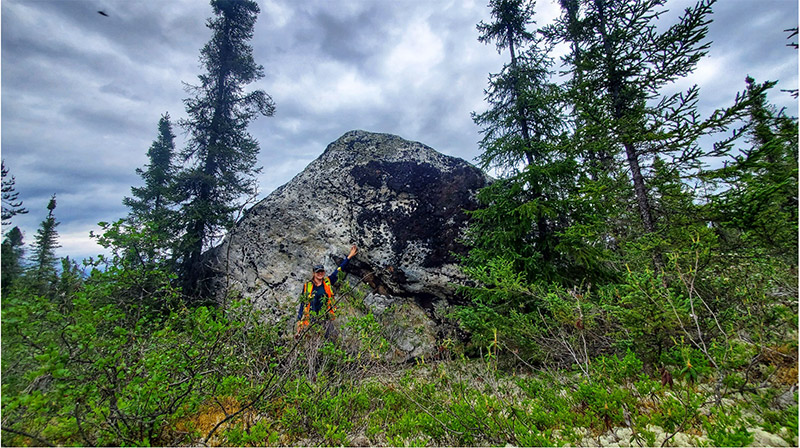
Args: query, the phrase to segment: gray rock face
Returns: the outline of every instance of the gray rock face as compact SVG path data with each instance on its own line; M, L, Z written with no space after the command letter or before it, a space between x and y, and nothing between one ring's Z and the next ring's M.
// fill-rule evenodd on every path
M375 295L371 303L380 315L393 302L413 303L433 318L435 303L454 299L453 284L464 281L453 256L466 250L459 242L467 223L465 211L477 208L475 193L490 181L485 174L463 160L443 155L422 144L391 135L351 131L329 145L323 154L293 179L250 209L224 241L208 255L215 273L214 288L221 294L234 290L254 299L254 304L277 318L295 313L303 283L310 279L312 265L323 264L330 273L345 256L352 244L358 244L359 252L348 267L351 283L363 278Z

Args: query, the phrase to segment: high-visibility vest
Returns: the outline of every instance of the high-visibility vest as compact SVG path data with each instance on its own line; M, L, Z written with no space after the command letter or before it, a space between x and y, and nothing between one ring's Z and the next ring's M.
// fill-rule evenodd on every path
M324 290L327 297L327 310L330 315L331 320L335 319L336 308L334 301L334 295L329 277L324 277L323 282ZM304 310L304 316L303 321L308 322L308 316L310 312L310 301L313 297L313 292L314 286L312 282L307 282L304 287L304 293L308 297L309 301Z
M329 277L325 277L323 280L323 284L324 288L326 294L329 299L333 298L334 294L332 288ZM306 282L304 289L304 293L308 295L308 299L313 299L313 292L314 286L312 282Z

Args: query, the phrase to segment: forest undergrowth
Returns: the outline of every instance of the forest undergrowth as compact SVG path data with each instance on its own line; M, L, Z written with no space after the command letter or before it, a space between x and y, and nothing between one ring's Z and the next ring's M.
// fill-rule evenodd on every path
M615 322L627 333L613 307L600 306L601 293L590 293L578 299L575 292L552 287L550 300L580 299L585 322L580 327L549 318L549 326L517 323L523 340L552 342L538 347L536 354L495 328L489 340L441 339L437 351L401 365L391 359L392 343L385 338L388 324L354 306L346 307L334 324L319 319L297 337L289 321L269 325L248 300L233 300L226 307L186 306L167 282L158 291L160 305L144 306L110 302L159 279L156 272L96 270L81 289L70 292L69 300L3 298L3 349L2 442L4 446L82 445L335 446L717 446L795 446L797 442L797 361L796 306L791 299L770 306L770 337L754 344L760 334L744 334L704 345L691 342L692 332L671 335L655 363L651 341L637 340L623 348L577 354L596 345L602 313L605 326ZM360 304L366 291L344 287L340 291L350 304ZM453 312L455 319L472 307ZM540 333L524 335L536 327ZM604 337L614 333L604 327Z

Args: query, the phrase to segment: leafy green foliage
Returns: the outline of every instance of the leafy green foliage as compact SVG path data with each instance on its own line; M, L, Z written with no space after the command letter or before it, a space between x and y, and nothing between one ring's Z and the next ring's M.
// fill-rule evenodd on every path
M538 373L517 362L525 353L501 330L493 331L480 350L485 355L472 361L462 356L454 361L421 363L401 370L384 359L388 347L375 316L343 313L340 337L331 338L319 320L299 339L279 335L288 324L265 325L247 301L232 300L226 308L185 307L165 274L148 273L151 282L162 278L158 307L131 300L137 280L148 278L127 276L137 265L115 270L114 261L124 263L125 257L107 259L106 270L97 270L77 288L67 289L71 307L18 291L3 300L3 386L4 444L47 443L92 445L209 443L264 446L307 445L470 445L507 444L541 446L585 444L614 428L630 428L629 438L651 445L659 444L669 435L699 428L704 439L717 444L747 441L752 424L744 415L764 414L763 425L778 434L796 434L796 415L769 410L776 394L762 396L756 387L736 407L757 406L749 413L708 406L716 400L711 367L705 352L681 340L660 359L674 375L674 385L657 380L637 354L640 343L620 354L612 353L564 362L581 368ZM549 312L547 321L523 321L531 313L519 313L516 318L530 330L549 324L533 336L549 340L555 348L540 347L540 359L552 361L562 348L604 343L594 333L605 325L603 314L631 312L604 308L610 292L516 288L536 299ZM729 363L730 374L750 373L752 349L741 354L730 348L730 358L741 357L739 364ZM765 377L747 374L735 384L740 391L762 383ZM650 289L658 280L644 276L630 281ZM572 320L574 313L585 316L580 329ZM643 294L649 292L631 287L625 294ZM685 370L691 364L695 377Z
M71 295L70 310L62 310L54 303L42 297L13 297L8 299L3 310L4 340L3 405L4 415L44 440L58 440L89 445L146 444L169 444L179 442L178 435L168 431L168 424L197 410L204 400L217 394L217 390L231 394L230 381L222 379L223 373L235 368L237 372L260 371L276 347L266 345L273 337L271 329L255 327L250 333L245 331L246 325L254 325L248 308L237 305L225 311L206 308L186 309L175 299L156 312L149 312L145 304L114 304L106 295L114 292L108 278L121 275L112 271L93 275L82 290ZM248 381L245 377L237 382L236 394L246 394ZM18 360L7 368L7 359Z
M131 225L125 220L120 220L113 223L100 223L102 234L92 234L98 244L109 252L109 256L100 256L87 262L94 268L87 282L87 288L107 289L113 283L113 290L97 296L101 303L113 303L124 309L135 308L138 313L155 310L175 300L179 292L173 285L177 277L175 273L171 272L170 265L164 256L164 243L161 232L151 230L151 224Z

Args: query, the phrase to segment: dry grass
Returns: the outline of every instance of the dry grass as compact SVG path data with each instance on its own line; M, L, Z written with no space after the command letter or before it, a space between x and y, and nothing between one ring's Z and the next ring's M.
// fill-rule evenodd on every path
M798 354L796 349L786 344L772 347L764 351L763 356L768 363L777 369L773 377L773 382L780 385L787 386L798 384Z
M212 429L229 415L239 410L242 404L234 397L217 397L217 400L211 400L202 405L196 414L183 418L176 422L174 429L177 434L191 434L193 438L206 436ZM253 409L248 409L240 415L221 426L213 437L207 442L207 446L221 446L225 444L224 436L220 436L229 427L244 424L245 428L254 425L260 417Z

